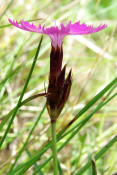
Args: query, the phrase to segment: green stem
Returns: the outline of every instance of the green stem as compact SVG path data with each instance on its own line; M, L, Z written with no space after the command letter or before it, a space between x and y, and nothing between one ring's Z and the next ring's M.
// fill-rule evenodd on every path
M52 134L52 144L53 158L53 165L54 175L57 175L58 173L58 167L57 158L57 154L56 141L56 122L52 123L51 122L51 126L52 132L51 130Z
M4 140L5 140L10 129L14 119L17 113L19 108L21 105L22 100L28 85L32 75L35 65L37 60L41 45L42 41L42 36L38 46L34 59L29 73L26 81L20 96L15 109L13 112L11 119L9 122L8 126L7 127L3 136L0 141L0 150L2 146L3 142L4 144Z
M101 150L97 153L95 154L94 159L97 161L101 156L102 158L103 154L107 152L109 148L111 148L112 145L116 142L117 142L117 135L115 135ZM82 168L75 173L73 174L77 175L80 175L84 173L91 165L91 161L88 161Z

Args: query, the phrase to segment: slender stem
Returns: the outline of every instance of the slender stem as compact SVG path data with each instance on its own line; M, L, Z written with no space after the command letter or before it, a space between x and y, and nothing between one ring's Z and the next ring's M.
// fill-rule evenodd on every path
M45 104L42 110L36 120L29 133L27 138L26 139L26 140L23 144L16 157L15 156L15 160L10 169L8 173L7 174L7 175L11 175L10 174L15 166L22 153L26 147L26 146L28 143L33 132L39 121L41 117L44 112L46 106Z
M103 154L107 152L109 148L111 148L114 143L117 142L117 135L115 135L101 150L97 153L94 155L94 157L96 161L101 157L102 157ZM74 174L76 175L80 175L84 173L91 165L91 161L89 160L82 168L75 173Z
M56 122L52 123L51 122L51 126L52 132L51 130L52 134L52 144L53 158L53 165L54 175L57 175L58 173L58 167L57 158L57 154L56 141Z
M18 101L15 109L13 112L11 119L9 122L8 126L7 127L3 136L0 141L0 150L2 146L3 142L4 144L4 140L5 140L10 129L16 115L20 106L21 106L21 103L26 90L32 75L35 65L37 60L41 45L42 41L42 36L38 46L34 59L29 73L24 86Z

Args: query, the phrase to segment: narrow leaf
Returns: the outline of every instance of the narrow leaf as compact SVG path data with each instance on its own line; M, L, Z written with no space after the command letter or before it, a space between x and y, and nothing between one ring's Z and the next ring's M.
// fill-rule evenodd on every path
M115 142L117 142L117 135L115 135L114 138L113 138L100 150L97 154L96 153L94 157L96 161L106 153L109 149L110 148L112 147ZM79 171L74 174L76 175L80 175L84 173L91 165L91 161L90 161L84 165L80 170L77 170Z
M31 68L26 81L23 89L17 104L15 110L13 112L12 118L11 119L3 136L1 140L0 141L0 148L1 148L4 141L10 129L14 119L16 115L20 105L21 105L21 102L25 93L26 90L29 82L31 78L35 65L37 60L41 45L42 41L42 37L41 39L38 46L37 51L32 64Z
M92 175L97 175L96 166L95 162L92 158L91 164L92 162Z

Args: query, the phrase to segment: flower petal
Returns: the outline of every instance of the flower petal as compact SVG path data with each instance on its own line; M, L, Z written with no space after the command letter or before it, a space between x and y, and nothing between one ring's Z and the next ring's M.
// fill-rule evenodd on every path
M51 42L54 48L58 47L57 46L61 47L64 37L68 35L78 35L89 34L97 32L101 30L102 30L108 26L106 25L101 25L97 27L96 28L91 25L87 25L83 23L84 24L80 24L80 21L77 22L73 24L72 25L70 20L69 23L65 25L62 22L58 28L58 26L54 26L46 28L45 29L45 25L41 26L40 24L37 28L32 22L32 24L26 21L22 20L21 20L19 25L18 22L10 19L9 18L9 22L13 25L21 29L32 32L40 33L45 34L49 36L51 40Z
M30 24L29 22L22 20L21 20L19 25L17 21L16 22L10 19L9 18L9 22L13 25L19 28L27 31L39 33L43 33L41 25L40 24L37 28L34 24Z
M101 25L97 27L96 28L91 25L87 25L83 23L84 24L80 24L80 20L79 22L77 22L73 24L71 24L69 34L74 35L78 35L89 34L97 32L101 30L102 30L108 26L104 24L105 25Z

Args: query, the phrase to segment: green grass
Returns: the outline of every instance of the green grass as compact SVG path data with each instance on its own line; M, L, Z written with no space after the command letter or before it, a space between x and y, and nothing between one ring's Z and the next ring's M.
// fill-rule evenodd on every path
M27 175L46 174L51 175L53 171L52 162L50 124L50 120L47 111L44 106L46 102L45 97L35 96L35 94L44 93L48 86L49 65L50 41L47 36L42 37L44 42L40 43L41 35L22 31L12 26L8 22L8 18L14 18L18 20L23 19L33 22L37 25L40 23L50 25L55 23L55 21L70 21L74 22L78 20L96 25L105 23L108 24L108 28L101 32L86 36L69 36L64 39L63 50L64 48L64 56L63 65L67 63L67 73L72 68L73 83L69 99L57 123L57 135L58 167L60 175L89 175L93 174L106 175L112 175L117 172L117 155L116 151L117 143L117 121L116 117L117 95L117 75L116 71L117 47L116 40L117 36L116 31L116 23L117 15L116 10L117 4L116 0L104 1L97 0L91 1L92 0L80 1L76 0L72 1L68 0L56 1L49 0L35 1L24 1L12 0L7 2L2 0L0 6L0 66L0 155L0 175L6 174L11 175L18 175L23 174Z

